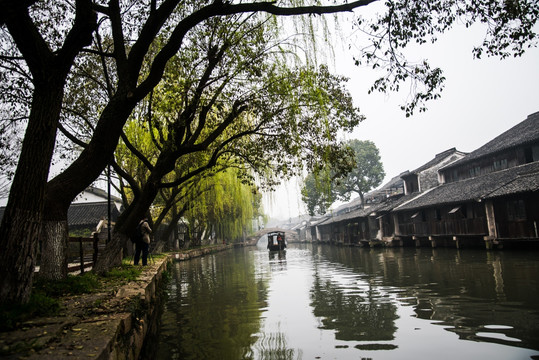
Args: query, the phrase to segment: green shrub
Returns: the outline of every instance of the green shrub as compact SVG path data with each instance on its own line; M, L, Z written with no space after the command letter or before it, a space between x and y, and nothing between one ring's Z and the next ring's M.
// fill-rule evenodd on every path
M113 269L104 275L104 278L115 280L131 281L135 280L141 275L142 269L138 267L128 264L124 263L118 267L113 268Z
M82 275L69 275L66 279L57 281L43 280L38 278L34 283L34 289L40 290L50 296L57 297L71 294L74 295L88 293L92 292L100 288L100 284L96 275L92 273L86 273Z

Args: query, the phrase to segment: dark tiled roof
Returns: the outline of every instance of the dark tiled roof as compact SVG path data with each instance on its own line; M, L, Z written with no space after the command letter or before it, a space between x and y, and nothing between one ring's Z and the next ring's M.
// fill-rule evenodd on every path
M347 220L366 216L370 213L369 208L367 209L358 209L345 214L340 215L332 217L328 221L323 224L325 225L335 223Z
M539 111L528 116L527 119L516 125L476 150L470 153L463 158L443 168L445 169L461 165L492 154L515 147L532 143L539 140Z
M383 193L392 189L393 188L403 187L403 181L401 177L404 173L403 173L396 176L394 177L385 184L379 189L372 191L372 194L375 195L380 194L378 193ZM370 193L366 195L370 195L371 193Z
M408 172L402 175L402 177L406 177L407 175L414 174L418 174L423 171L427 169L431 168L438 164L444 160L448 157L456 153L463 155L467 154L457 150L454 147L445 151L435 155L434 159L431 160L425 164L418 168L410 172Z
M324 216L324 217L312 223L311 226L317 226L326 224L326 223L332 219L330 216Z
M421 194L419 193L413 193L411 194L405 195L396 199L388 199L388 201L384 202L382 206L376 210L379 212L388 212L405 203L412 200Z
M539 190L539 175L536 171L535 173L523 173L516 177L516 178L488 195L488 198L492 198L514 194L526 192L531 192Z
M107 218L108 216L108 207L107 202L99 202L97 203L85 203L71 204L68 211L68 222L69 226L87 226L85 225L95 226L98 224L102 217ZM111 211L111 220L115 222L119 216L119 212L113 204ZM3 217L5 211L5 207L0 207L0 222Z
M365 194L364 193L364 198L367 203L366 206L369 205L368 200L376 197L382 195L384 195L391 192L392 189L399 188L403 188L403 181L401 177L408 172L404 172L394 177L381 187L379 189L373 190ZM348 209L348 213L352 212L357 211L359 206L361 206L361 200L359 196L358 197L345 204L341 205L334 210L334 213L341 214Z
M394 209L395 211L410 210L445 204L453 204L477 200L492 198L506 195L539 190L539 162L532 163L523 165L465 180L452 183L444 184L420 194L414 199Z
M337 214L343 213L346 213L354 210L361 206L361 198L358 196L359 197L355 198L348 202L339 206L335 209L332 211Z
M389 211L402 202L400 200L402 197L391 196L382 202L372 203L367 203L363 209L359 208L360 204L359 197L348 203L340 206L335 212L337 215L330 217L324 221L316 224L319 225L326 225L361 217L366 217L378 211ZM372 191L364 195L366 200L385 193L393 188L396 188L403 185L403 181L401 177L404 173L402 173L390 180L380 188ZM349 212L343 213L343 209L351 209Z
M68 222L69 226L78 226L87 225L96 226L102 218L108 218L108 206L107 202L97 202L95 203L83 203L71 204L68 211ZM113 204L112 205L111 220L115 222L118 218L119 212Z
M388 207L388 205L385 201L381 203L372 204L362 209L358 209L345 214L340 215L330 218L325 222L320 225L326 225L330 224L358 218L367 217L375 214L382 209Z

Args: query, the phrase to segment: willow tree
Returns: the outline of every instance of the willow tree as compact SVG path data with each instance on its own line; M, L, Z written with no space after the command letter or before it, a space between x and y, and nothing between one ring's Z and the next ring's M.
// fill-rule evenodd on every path
M252 232L253 221L261 214L261 194L257 191L256 186L240 181L238 168L229 168L213 176L204 178L204 185L208 190L197 197L189 200L191 204L185 214L186 222L190 229L190 233L196 233L201 234L194 240L199 242L203 240L202 233L206 233L213 242L220 241L234 242L242 239L248 234Z
M169 185L174 180L185 175L189 168L193 169L204 166L209 160L207 152L199 152L188 156L183 156L181 160L177 161L174 170L162 179L162 184L148 214L151 220L154 231L159 231L159 240L165 241L174 233L177 223L181 220L189 226L191 234L196 232L196 227L201 225L211 230L215 237L231 239L241 237L245 231L249 231L253 218L260 216L261 196L254 184L246 180L246 173L251 172L237 159L219 159L216 165L195 176L173 186ZM154 142L156 138L164 136L154 129L153 135L133 119L126 129L126 138L129 144L122 140L115 153L114 167L119 178L118 190L122 196L126 209L135 202L135 194L140 194L150 172L143 163L147 161L156 161L158 148ZM146 157L141 160L142 153Z
M138 103L147 96L160 81L167 63L184 44L185 35L199 24L211 18L242 13L268 13L280 16L333 13L358 9L376 1L368 0L335 2L327 6L311 5L310 1L248 2L153 0L134 2L79 0L74 8L69 1L40 2L36 1L0 0L0 20L2 35L2 69L9 81L18 73L30 74L24 81L31 82L32 101L27 112L27 126L6 210L0 229L0 251L4 256L0 269L0 297L5 301L25 302L28 298L35 260L35 246L45 214L45 230L48 236L59 236L66 240L67 210L72 199L98 177L111 159L125 122ZM396 88L402 81L415 77L426 84L427 92L420 92L416 98L419 102L438 96L435 90L443 80L440 71L423 66L411 67L395 54L412 39L422 40L430 34L446 31L457 21L464 21L468 24L479 21L489 24L487 38L481 48L494 55L521 54L525 47L537 39L533 29L538 17L539 5L534 1L476 1L470 5L466 0L410 1L387 1L387 13L376 20L370 30L375 33L373 50L362 47L367 60L389 61L388 81L377 82L376 87L381 90ZM99 118L89 142L78 158L61 174L46 184L59 118L64 86L76 58L89 53L98 53L113 61L109 74L113 86L108 90L109 100L99 111ZM154 56L148 52L155 38L165 30L171 32L161 50ZM108 49L98 48L97 34L110 36L113 45ZM90 45L91 35L97 40Z
M119 263L122 257L121 249L131 231L152 205L159 193L160 189L178 187L195 177L218 168L234 167L239 178L246 182L252 181L254 173L270 173L285 176L298 172L304 165L317 163L329 155L339 158L338 139L326 135L340 131L350 131L363 119L345 88L345 78L330 74L327 68L288 66L286 53L274 50L285 45L270 36L268 20L239 16L213 20L198 26L188 39L189 44L172 59L161 82L147 101L148 107L145 123L158 155L154 160L146 158L142 152L130 145L146 172L139 189L134 190L132 200L116 223L113 241L109 242L106 250L95 266L94 271L102 272ZM122 140L127 146L132 140L125 136ZM215 192L219 186L215 185L209 193ZM200 59L196 64L190 59Z
M238 4L218 1L193 1L165 0L160 2L153 0L130 3L113 0L106 2L86 0L77 1L74 10L70 1L41 2L35 1L1 0L0 23L6 44L2 48L2 60L8 63L15 62L15 66L8 65L2 68L11 73L28 72L32 90L32 99L27 120L27 126L8 202L0 228L0 251L6 255L0 266L0 297L5 301L25 302L29 299L35 262L36 244L44 228L45 240L59 242L58 248L64 248L67 241L67 210L72 200L99 176L111 159L124 123L137 104L146 97L160 80L167 62L182 46L185 35L198 24L215 17L241 13L267 12L280 16L292 15L332 13L349 10L365 4L361 1L330 6L280 6L274 3L247 2ZM113 47L103 55L114 59L113 88L109 89L110 100L102 109L91 140L78 157L67 169L47 184L47 179L56 137L65 83L76 58L86 46L90 52L101 52L98 46L91 46L92 35L99 35L100 31L112 37ZM147 57L150 46L161 31L171 29L170 35L161 51L153 57ZM142 68L152 68L146 76L142 77Z

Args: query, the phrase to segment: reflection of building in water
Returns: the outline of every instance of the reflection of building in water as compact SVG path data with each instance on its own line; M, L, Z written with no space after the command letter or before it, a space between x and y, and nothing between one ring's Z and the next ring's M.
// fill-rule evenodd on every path
M495 289L498 301L505 301L506 297L504 291L503 273L502 268L502 264L497 256L493 256L493 255L489 253L489 257L491 256L495 258L491 261L491 263L493 270L493 275L495 283Z
M315 249L319 257L331 262L331 267L319 264L316 268L311 296L315 316L320 317L321 328L335 330L337 339L374 342L393 339L396 332L397 306L413 307L414 316L442 326L447 330L457 334L461 339L488 342L539 350L539 315L537 303L539 296L538 276L539 264L535 252L492 252L460 251L449 249L381 249L376 251L358 248L321 246Z
M392 286L399 290L395 294L397 300L414 308L417 318L437 321L448 330L458 334L461 339L491 342L534 349L539 349L539 314L537 310L539 264L534 253L474 252L456 252L446 249L434 249L426 251L422 249L414 252L412 256L395 256L393 250L381 253L384 255L380 262L367 264L368 268L363 270L369 273L384 273L384 286ZM356 263L367 263L360 257Z

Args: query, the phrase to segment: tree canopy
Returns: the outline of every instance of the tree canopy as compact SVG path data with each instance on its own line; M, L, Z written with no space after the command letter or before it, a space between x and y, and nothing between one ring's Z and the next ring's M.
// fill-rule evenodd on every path
M380 185L385 175L378 148L372 141L362 141L354 139L344 144L348 157L341 161L347 164L340 167L336 167L329 164L323 167L317 171L308 175L301 190L302 199L307 206L308 211L311 215L320 214L325 214L331 205L337 200L348 201L353 193L358 194L361 200L361 207L364 203L363 195L367 192L375 188Z
M372 141L362 141L354 139L347 142L346 146L352 150L353 154L353 162L355 165L348 174L338 177L334 179L334 190L338 199L345 201L349 200L352 194L356 194L360 196L363 206L363 195L367 192L377 187L383 181L385 174L378 149Z
M273 35L271 29L274 25L266 19L235 17L213 19L201 25L187 37L187 45L171 59L161 82L143 102L147 107L146 114L135 113L139 118L132 124L143 124L150 135L140 142L141 149L151 145L147 151L141 151L128 136L123 136L122 141L138 158L138 177L130 181L133 198L117 221L115 232L129 234L134 224L152 204L162 189L180 187L194 177L206 178L206 174L217 169L234 168L234 174L246 184L254 186L254 177L262 180L256 185L272 186L273 178L263 179L269 174L276 177L299 173L305 165L324 161L331 156L339 159L338 139L327 134L351 130L363 119L345 87L347 79L330 74L326 67L299 66L288 60L286 45ZM217 234L229 238L238 236L238 226L219 226L230 229L230 235L220 229ZM118 261L118 257L108 260L103 257L95 269L99 271ZM117 254L121 247L112 241L106 254ZM201 200L217 191L220 187L216 184L212 189L200 195ZM192 213L193 207L189 206L187 213ZM215 207L221 202L214 198Z
M309 215L313 216L326 214L330 207L336 200L336 196L332 188L331 174L328 165L316 174L314 173L309 173L305 178L301 190L302 201L306 204Z

